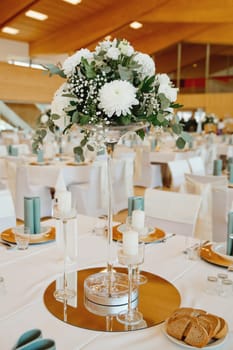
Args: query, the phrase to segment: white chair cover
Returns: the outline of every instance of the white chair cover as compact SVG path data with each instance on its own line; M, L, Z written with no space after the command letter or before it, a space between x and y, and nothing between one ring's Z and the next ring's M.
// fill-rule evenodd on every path
M0 189L0 232L8 228L13 227L16 225L16 219L14 203L12 197L11 192L7 189Z
M201 202L201 196L192 194L165 191L154 189L146 189L144 197L145 199L145 212L147 224L155 226L164 230L183 235L188 236L194 236L195 227Z
M204 163L201 157L199 156L195 157L192 157L188 159L188 162L191 169L191 173L193 174L200 175L205 175L205 168Z
M163 186L162 179L161 166L158 164L151 164L150 159L150 152L146 151L141 151L138 147L136 150L136 158L135 162L136 162L135 166L134 185L136 186L140 186L150 188L158 187L162 187Z
M172 182L171 185L174 190L179 190L180 186L185 182L185 174L187 174L191 173L189 165L187 160L183 159L178 159L180 160L176 160L168 162L168 166L171 174L171 178Z
M184 191L188 193L199 194L202 198L202 202L201 207L199 213L198 220L196 228L195 236L200 238L204 240L209 240L211 241L216 239L214 232L219 229L219 224L224 221L226 216L227 196L224 192L227 188L228 181L226 176L204 176L189 174L185 174L185 182ZM222 207L219 209L219 213L216 217L216 211L219 206L217 198L217 191L221 191L221 203ZM219 222L219 216L223 218ZM224 210L225 214L222 214ZM223 198L225 198L223 203Z
M27 166L17 166L16 175L16 196L15 200L16 206L16 217L22 220L24 219L24 197L29 196L39 196L41 203L41 217L50 217L52 214L52 199L50 191L48 187L36 185L30 185L30 182L28 176Z
M8 152L7 151L7 147L4 145L0 145L0 156L2 157L3 156L7 156Z

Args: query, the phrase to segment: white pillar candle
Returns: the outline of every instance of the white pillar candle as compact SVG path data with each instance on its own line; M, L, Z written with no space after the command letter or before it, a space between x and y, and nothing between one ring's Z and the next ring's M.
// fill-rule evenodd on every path
M59 213L65 215L63 214L68 213L70 212L72 207L71 202L71 192L67 191L58 191L57 193L56 191L56 196L58 207L58 209Z
M138 243L139 239L138 236L138 232L134 231L125 231L123 235L123 253L127 255L137 255L138 253Z
M145 222L145 212L142 210L137 209L139 210L134 210L132 213L132 227L136 230L142 230L144 228Z

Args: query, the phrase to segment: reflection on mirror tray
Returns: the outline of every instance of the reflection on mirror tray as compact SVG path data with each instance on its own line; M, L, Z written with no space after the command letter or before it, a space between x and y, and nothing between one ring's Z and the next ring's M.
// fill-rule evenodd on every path
M164 279L151 273L143 271L148 280L147 284L138 286L139 294L134 294L131 306L139 309L143 316L143 320L136 325L126 325L119 323L116 319L116 315L123 307L127 308L127 300L125 305L102 305L89 300L84 290L84 282L88 277L99 273L103 268L91 268L78 271L71 274L71 287L76 290L76 297L63 301L56 300L54 297L54 291L61 281L55 281L50 284L45 291L44 296L44 302L49 312L62 321L77 327L98 331L111 331L122 332L151 327L164 321L176 309L180 306L181 299L178 290L171 283ZM118 273L126 274L127 269L115 267ZM69 276L68 278L68 287L69 285Z

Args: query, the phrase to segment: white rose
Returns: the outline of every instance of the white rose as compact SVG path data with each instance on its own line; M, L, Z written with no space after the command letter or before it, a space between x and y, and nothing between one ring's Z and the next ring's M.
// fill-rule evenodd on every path
M126 56L130 57L134 52L134 48L126 41L122 41L122 43L121 41L118 47L121 53Z
M109 48L106 54L107 57L114 60L117 60L120 54L120 50L118 48L112 47L110 48Z
M75 71L75 67L81 63L81 58L85 58L89 61L91 61L93 58L93 53L91 52L87 49L81 49L78 51L73 55L67 58L64 62L62 66L62 68L64 72L67 76L71 76L74 72Z
M167 74L163 73L164 74L157 74L157 78L160 85L165 84L165 85L169 85L171 82L169 76Z
M174 88L168 85L163 84L159 86L158 93L163 93L167 99L168 99L172 102L176 101L177 97L178 88Z
M141 53L137 53L134 58L134 60L142 67L138 68L138 72L142 75L143 78L153 76L155 73L155 64L153 59L147 54Z
M40 122L43 124L46 124L48 122L49 118L47 114L43 114L40 118Z
M51 114L56 114L60 116L60 118L55 120L54 121L55 125L59 127L59 128L63 130L68 124L68 117L64 109L65 108L70 105L71 98L63 96L65 93L69 92L69 87L67 83L63 83L55 93L51 104ZM74 100L74 99L75 98L71 99Z

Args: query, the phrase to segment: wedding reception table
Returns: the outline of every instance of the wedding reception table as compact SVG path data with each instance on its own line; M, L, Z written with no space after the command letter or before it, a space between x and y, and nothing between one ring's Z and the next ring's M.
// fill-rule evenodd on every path
M51 242L46 244L30 245L28 251L20 251L0 246L0 275L4 277L5 288L0 289L0 349L5 350L11 349L21 334L29 329L36 328L41 329L43 338L50 338L55 340L57 350L103 350L108 349L117 350L121 348L125 350L158 349L174 350L181 348L169 340L163 331L163 324L140 330L121 332L100 332L72 326L54 317L47 309L43 300L44 293L48 285L62 273L63 263L55 242ZM181 299L181 306L189 306L197 308L202 308L209 312L225 318L229 326L229 334L221 349L226 350L232 350L233 344L233 295L226 297L205 294L205 286L208 275L216 275L220 272L228 273L229 278L233 278L233 272L229 272L225 269L208 263L203 260L189 260L183 252L187 243L184 237L179 235L170 237L164 242L150 244L146 245L145 254L145 263L141 266L143 270L162 277L174 285L180 293ZM77 219L78 227L78 261L73 268L79 270L92 267L106 266L107 248L106 240L101 236L93 235L93 228L99 219L78 215ZM54 220L50 220L44 225L55 225ZM155 308L154 313L158 312Z

